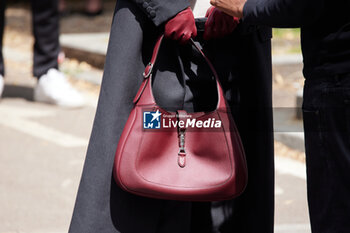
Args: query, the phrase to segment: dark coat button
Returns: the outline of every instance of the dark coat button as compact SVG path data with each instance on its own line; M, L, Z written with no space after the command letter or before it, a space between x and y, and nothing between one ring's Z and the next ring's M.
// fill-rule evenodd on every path
M148 7L147 6L146 11L149 13L153 10L152 7Z
M156 12L153 10L151 11L150 12L150 16L153 18L157 17L156 16Z
M150 5L146 2L143 2L142 7L144 8L146 8Z

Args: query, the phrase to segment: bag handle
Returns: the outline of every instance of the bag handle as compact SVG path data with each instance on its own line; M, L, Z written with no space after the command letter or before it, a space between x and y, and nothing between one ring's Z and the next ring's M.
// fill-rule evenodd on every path
M157 60L158 55L161 44L164 38L164 37L163 33L162 35L158 37L157 41L154 48L151 60L150 61L146 67L144 73L143 71L144 80L134 100L134 104L137 104L139 100L143 94L146 89L148 89L148 94L149 98L152 98L152 103L156 103L155 102L152 92L151 83L148 79L152 79L152 74L154 65ZM194 42L192 38L191 37L190 41L193 46L198 50L210 68L215 78L217 86L218 97L218 101L216 109L222 109L222 110L226 109L226 102L222 88L216 71L214 67L210 61L206 56L198 45Z
M157 41L154 48L151 60L146 67L144 72L143 74L144 78L148 78L152 73L154 65L157 59L160 47L162 42L164 38L164 35L161 35L157 40ZM218 76L216 71L214 67L210 61L203 52L200 48L194 41L191 37L190 41L193 46L198 50L209 66L216 80L218 80Z

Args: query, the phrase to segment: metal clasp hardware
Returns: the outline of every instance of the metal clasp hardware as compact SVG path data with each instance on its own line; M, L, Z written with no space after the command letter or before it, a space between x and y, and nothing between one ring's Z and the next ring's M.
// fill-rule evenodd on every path
M182 168L184 168L186 165L186 158L185 141L185 129L180 128L178 132L179 134L179 144L178 161L178 165Z
M185 132L184 130L180 130L179 141L180 152L186 153L185 150Z
M146 67L144 72L143 73L144 78L148 78L152 72L153 68L153 65L150 61ZM145 73L146 72L148 73Z

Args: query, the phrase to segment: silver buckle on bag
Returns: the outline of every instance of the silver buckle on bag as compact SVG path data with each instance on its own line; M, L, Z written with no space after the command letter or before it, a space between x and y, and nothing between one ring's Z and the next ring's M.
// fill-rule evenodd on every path
M179 132L179 144L178 161L178 165L182 168L184 168L186 165L186 158L185 141L185 129L180 128L178 134Z
M148 64L145 69L145 72L143 72L143 74L144 78L148 78L152 72L153 68L153 64L151 62L149 63ZM147 74L145 73L147 69L148 69Z

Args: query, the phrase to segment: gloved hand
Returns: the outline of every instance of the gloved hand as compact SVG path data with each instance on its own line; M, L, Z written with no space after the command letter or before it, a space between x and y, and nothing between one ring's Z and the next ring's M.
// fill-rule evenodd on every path
M208 9L206 14L207 20L205 24L205 29L203 37L206 40L221 38L233 32L233 31L237 26L239 23L239 19L235 17L228 15L225 13L212 6Z
M165 24L165 30L164 34L166 38L171 38L169 39L177 40L182 44L188 43L187 42L191 39L189 38L193 38L197 36L197 29L195 23L194 16L190 7L189 7L179 13Z

